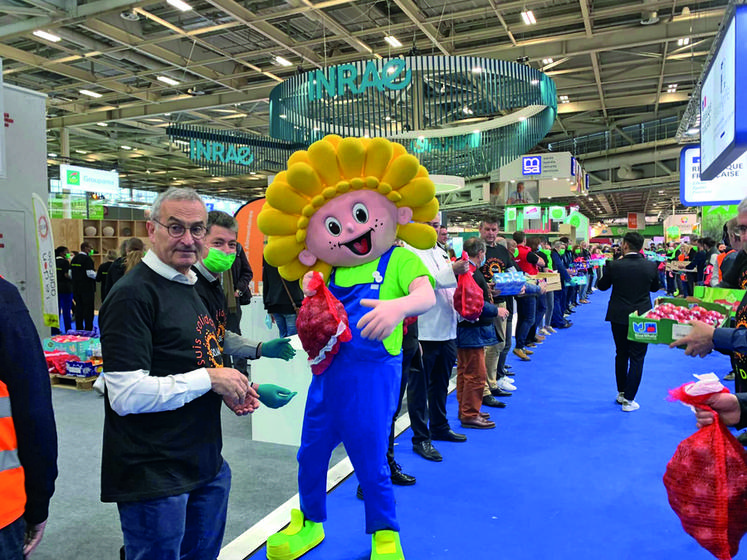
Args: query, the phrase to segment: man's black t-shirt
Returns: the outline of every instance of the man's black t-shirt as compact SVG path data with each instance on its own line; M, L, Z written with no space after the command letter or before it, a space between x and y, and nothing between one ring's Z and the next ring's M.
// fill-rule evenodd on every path
M68 274L71 269L70 261L63 257L56 257L56 265L58 293L65 294L72 293L72 282Z
M492 247L486 247L486 261L481 270L486 281L489 285L493 283L493 274L505 272L511 268L518 269L515 263L504 246L499 243ZM495 303L510 302L510 296L495 298Z
M96 282L94 278L89 278L86 272L95 270L93 261L90 256L84 253L78 253L73 258L71 262L72 278L72 288L73 292L82 294L91 292L95 292Z
M222 439L220 419L221 397L213 391L208 392L175 410L119 416L110 406L108 395L105 401L105 416L102 467L102 501L140 501L181 494L202 486L216 476L223 462L221 455ZM115 284L100 310L101 341L105 371L133 371L141 369L159 377L192 371L201 367L222 367L221 351L214 321L193 286L166 280L142 262Z
M197 276L197 282L195 288L200 298L208 310L210 317L213 318L216 328L219 344L222 349L224 345L224 339L226 330L227 318L226 304L224 291L219 278L211 281L203 275L200 271L193 267L193 270Z

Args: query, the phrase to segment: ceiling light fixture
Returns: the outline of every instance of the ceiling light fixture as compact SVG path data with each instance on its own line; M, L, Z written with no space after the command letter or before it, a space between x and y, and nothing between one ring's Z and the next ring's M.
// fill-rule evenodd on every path
M678 47L679 46L685 46L689 45L690 41L690 38L688 37L684 38L681 38L677 40Z
M99 126L104 127L108 127L108 123L104 122L97 122L96 124Z
M185 12L193 9L191 6L182 0L167 0L167 3L181 11Z
M48 157L50 158L54 158L58 157L58 154L54 153L48 153Z
M283 57L279 56L275 56L274 61L278 64L282 66L287 67L292 66L292 63L288 60Z
M392 35L388 35L384 37L385 42L387 42L391 47L395 48L399 48L403 46L401 42L395 37Z
M532 25L536 24L536 19L532 11L531 10L521 11L521 16L523 21L525 25Z
M687 130L687 134L689 135L693 135L698 134L700 129L697 127L692 127Z
M88 151L79 149L76 149L75 152L80 154L84 154L84 155L89 153Z
M121 149L128 150L132 150L132 147L127 145L120 145Z
M160 75L156 77L157 80L172 86L177 86L180 82L176 80L166 76L160 76Z
M85 89L79 90L79 92L84 95L89 96L93 98L98 98L102 97L102 94Z
M545 58L541 60L543 65L548 65L554 62L552 58Z
M45 31L41 30L35 30L32 34L37 37L44 39L51 42L59 42L61 39L61 37Z

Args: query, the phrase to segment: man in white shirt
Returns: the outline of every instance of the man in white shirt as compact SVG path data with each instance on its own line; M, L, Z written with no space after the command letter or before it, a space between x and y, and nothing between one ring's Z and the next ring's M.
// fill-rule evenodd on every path
M523 182L518 182L517 185L516 190L512 192L509 196L507 200L507 204L522 204L533 203L534 201L530 194L525 191L525 187Z
M413 434L412 440L414 451L426 459L439 462L443 457L432 445L433 440L457 442L467 441L465 435L456 433L451 429L446 416L446 403L449 382L456 359L456 335L457 313L453 305L453 296L456 286L456 275L467 273L470 267L467 261L458 260L452 263L444 249L437 245L431 249L419 250L412 247L406 247L420 257L435 281L436 304L427 312L418 317L419 339L423 352L423 370L411 370L408 382L408 408ZM429 222L438 232L439 219Z
M244 374L223 366L216 324L194 288L197 278L191 268L201 255L208 213L199 195L191 189L170 188L154 202L147 227L152 249L137 266L115 284L100 310L101 341L105 368L105 415L102 464L102 502L117 502L127 558L154 559L187 557L216 559L223 539L231 470L221 456L220 410L223 401L255 408L257 395Z

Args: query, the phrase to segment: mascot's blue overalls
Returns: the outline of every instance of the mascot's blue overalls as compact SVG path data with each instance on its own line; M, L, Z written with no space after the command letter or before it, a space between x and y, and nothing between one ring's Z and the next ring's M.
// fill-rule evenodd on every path
M335 270L331 274L329 286L331 293L341 301L348 314L352 341L340 344L339 351L328 368L320 375L313 376L307 399L301 445L298 454L299 470L298 475L301 510L307 519L318 523L326 520L326 487L327 471L332 451L341 441L344 445L362 488L365 501L366 532L370 534L383 529L399 531L395 510L395 502L386 455L391 421L397 404L401 373L401 353L394 357L385 348L383 342L364 338L356 326L361 317L372 309L360 305L360 299L379 299L379 292L393 249L389 249L380 259L377 269L369 284L359 284L346 288L335 285Z

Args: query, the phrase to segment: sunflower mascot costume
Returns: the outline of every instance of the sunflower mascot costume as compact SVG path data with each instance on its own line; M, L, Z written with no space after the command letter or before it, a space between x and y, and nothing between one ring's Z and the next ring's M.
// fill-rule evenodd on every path
M308 287L313 273L321 273L331 293L345 306L353 339L342 343L330 366L311 380L304 416L301 445L298 453L300 510L292 510L290 526L267 540L267 560L294 560L324 540L323 523L326 519L326 477L332 450L342 441L353 465L364 494L366 534L372 534L371 560L403 560L394 497L386 455L390 425L398 399L401 371L402 322L405 317L424 313L436 302L431 277L420 259L407 249L393 245L398 238L421 250L436 245L436 230L423 223L432 220L439 210L434 185L424 167L400 145L381 138L346 138L330 135L289 157L287 171L280 172L266 191L266 203L258 217L259 228L269 237L263 256L287 280L302 280L306 297L316 293Z

